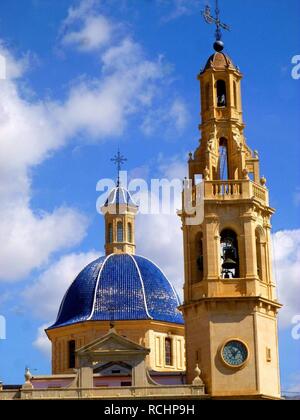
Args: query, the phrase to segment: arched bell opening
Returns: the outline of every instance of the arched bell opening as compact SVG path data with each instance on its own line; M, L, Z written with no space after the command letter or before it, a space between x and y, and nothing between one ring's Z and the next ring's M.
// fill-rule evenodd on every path
M196 235L195 240L193 254L193 266L192 283L198 283L202 281L203 280L204 272L204 266L203 245L203 234L204 233L200 232Z
M226 229L221 232L221 238L220 243L221 247L220 251L221 255L221 275L223 279L239 278L240 273L239 264L239 258L238 243L237 236L235 232L229 229Z
M196 260L197 278L198 282L199 282L203 280L204 266L203 245L203 235L201 231L197 236L196 239Z
M122 242L124 241L124 235L123 224L122 222L118 222L117 225L117 242L121 243Z
M228 143L226 138L221 138L219 142L219 157L218 174L218 178L221 180L228 180L229 178L229 174L228 153Z
M216 84L217 100L217 107L223 108L227 106L227 97L226 82L223 80L218 80Z

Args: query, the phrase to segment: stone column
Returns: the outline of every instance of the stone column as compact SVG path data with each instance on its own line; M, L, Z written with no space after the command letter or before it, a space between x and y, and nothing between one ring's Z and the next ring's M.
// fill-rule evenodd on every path
M90 389L94 387L93 378L93 370L91 361L87 358L85 358L80 361L79 374L79 387L81 388Z
M135 365L133 366L132 373L132 386L137 387L146 387L148 382L147 379L146 370L145 359L135 361Z

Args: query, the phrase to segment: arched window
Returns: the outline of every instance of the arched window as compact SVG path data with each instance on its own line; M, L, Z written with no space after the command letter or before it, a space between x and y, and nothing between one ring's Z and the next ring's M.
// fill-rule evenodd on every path
M227 229L221 232L221 260L222 268L221 270L222 278L228 279L233 278L239 278L239 260L238 245L237 236L235 232L231 230Z
M128 242L131 243L132 243L132 224L130 223L129 222L127 226L127 230Z
M75 367L75 356L76 344L75 340L70 340L68 343L68 361L69 365L68 368L70 369L74 369Z
M233 82L234 96L234 107L237 108L237 86L236 82Z
M111 243L113 242L113 228L112 224L109 224L108 227L108 242Z
M208 82L205 86L205 111L208 111L209 110L210 102L210 85Z
M172 342L171 338L167 337L165 340L165 365L168 366L172 366Z
M117 242L123 242L124 238L123 229L123 224L122 222L118 222L117 225Z
M217 89L217 106L220 107L226 107L227 105L227 101L226 86L226 82L223 80L218 80L216 85Z
M225 138L221 138L219 144L219 179L222 180L228 180L229 178L228 158L228 150L227 141Z

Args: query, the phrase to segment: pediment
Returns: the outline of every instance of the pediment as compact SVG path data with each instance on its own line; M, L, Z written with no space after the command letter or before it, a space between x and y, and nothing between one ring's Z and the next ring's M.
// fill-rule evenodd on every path
M148 354L149 350L120 335L113 329L111 329L108 334L92 342L78 350L77 353L80 356L95 354L105 354L110 353L114 354L126 352L132 354Z
M102 376L122 376L131 375L132 367L130 365L123 362L110 362L112 363L107 363L94 366L94 373L102 374L100 375Z

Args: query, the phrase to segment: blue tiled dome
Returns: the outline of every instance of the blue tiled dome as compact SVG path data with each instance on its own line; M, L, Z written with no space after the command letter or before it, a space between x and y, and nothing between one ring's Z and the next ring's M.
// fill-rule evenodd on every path
M113 254L107 257L102 257L88 265L77 277L68 290L62 302L56 322L51 328L61 327L85 321L152 320L183 324L183 318L178 308L180 304L179 299L173 287L159 268L152 262L144 257L126 254Z

